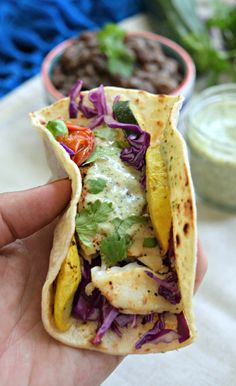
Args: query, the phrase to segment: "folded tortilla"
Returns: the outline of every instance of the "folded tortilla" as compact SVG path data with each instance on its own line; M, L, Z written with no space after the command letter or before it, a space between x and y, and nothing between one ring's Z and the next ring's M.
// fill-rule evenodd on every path
M51 105L31 114L32 121L42 137L45 145L48 162L51 169L53 178L61 178L69 176L72 183L72 196L69 206L61 217L55 230L47 277L42 292L42 318L45 329L51 336L69 346L100 351L110 354L118 355L163 352L178 349L189 344L194 340L196 333L192 308L192 299L195 276L196 256L196 216L194 195L186 148L183 138L175 128L182 101L181 97L154 95L138 90L130 90L112 87L105 87L106 102L111 109L115 98L118 94L121 99L130 101L133 112L141 128L151 134L151 146L160 145L167 170L171 209L175 258L175 268L178 278L178 283L182 301L177 305L170 305L170 310L165 312L165 328L176 329L176 322L175 313L183 313L189 329L189 338L183 341L179 339L155 342L147 342L140 348L135 348L135 343L149 330L158 318L158 313L166 309L161 307L159 302L155 308L154 320L150 323L143 323L141 317L138 321L135 328L129 325L121 329L122 335L121 337L109 328L99 345L95 345L91 342L97 331L97 321L82 321L70 316L70 327L65 331L59 331L55 324L54 317L54 307L56 280L69 249L75 230L75 219L82 190L82 182L79 168L70 158L68 154L45 127L49 120L60 119L69 120L68 107L70 98L65 98ZM122 296L122 285L126 291L140 267L137 263L132 263L128 269L122 271L121 282L117 284L117 297ZM140 315L145 313L142 303L139 298L140 291L145 289L145 283L138 283L136 297L129 299L131 303L140 304ZM81 126L87 126L89 120L79 113L77 118L72 121ZM109 298L109 291L106 287L106 280L101 280L100 290ZM84 102L89 105L88 92L83 92ZM146 302L155 302L148 293ZM99 287L99 274L95 281ZM153 280L148 277L149 282ZM126 313L131 311L126 309Z

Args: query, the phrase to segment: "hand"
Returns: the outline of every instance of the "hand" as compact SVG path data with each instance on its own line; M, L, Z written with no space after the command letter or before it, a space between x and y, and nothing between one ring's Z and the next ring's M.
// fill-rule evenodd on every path
M41 292L48 267L48 261L55 223L45 226L55 219L65 207L69 200L71 192L69 180L62 180L42 187L19 193L0 194L0 249L0 275L0 386L72 386L76 385L87 386L99 385L119 363L121 358L91 351L74 349L61 344L49 336L44 329L41 320ZM23 240L12 241L20 238L26 238ZM14 242L6 246L2 247L10 242Z
M66 206L70 198L70 184L68 180L62 180L48 185L23 192L0 194L0 249L0 288L0 368L1 386L23 386L27 385L34 386L72 386L76 385L87 386L99 385L121 361L121 357L111 356L96 352L71 348L64 345L51 338L45 331L42 324L40 306L42 288L48 267L48 260L51 248L55 221L51 223ZM199 248L197 269L196 286L198 287L204 275L206 268L206 259Z
M206 273L208 265L207 258L203 250L201 245L200 240L198 240L197 251L197 259L196 274L194 290L194 294L197 291Z

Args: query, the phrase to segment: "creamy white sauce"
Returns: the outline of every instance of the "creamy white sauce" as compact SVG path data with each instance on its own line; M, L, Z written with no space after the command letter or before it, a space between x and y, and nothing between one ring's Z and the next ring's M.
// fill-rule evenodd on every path
M146 203L145 197L145 193L141 187L139 180L140 178L140 173L133 168L128 166L120 159L119 155L115 155L111 156L106 156L102 159L98 159L91 168L90 168L84 181L85 187L87 180L92 179L102 178L106 181L106 185L103 191L97 194L87 193L85 200L85 204L98 200L112 202L113 210L110 219L117 217L123 219L132 215L141 215L143 208Z

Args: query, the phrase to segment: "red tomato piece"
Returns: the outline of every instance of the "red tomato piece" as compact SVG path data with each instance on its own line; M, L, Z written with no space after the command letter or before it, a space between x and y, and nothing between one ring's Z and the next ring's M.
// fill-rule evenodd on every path
M57 138L58 142L62 142L75 152L75 155L70 158L79 166L90 156L94 149L95 145L95 137L92 131L88 128L75 125L68 121L66 124L69 131L69 136L61 136Z

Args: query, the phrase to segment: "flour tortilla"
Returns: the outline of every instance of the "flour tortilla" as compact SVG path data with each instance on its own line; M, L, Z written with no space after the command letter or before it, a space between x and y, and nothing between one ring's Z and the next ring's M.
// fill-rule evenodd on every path
M96 335L97 322L84 322L73 319L71 327L65 332L60 332L54 324L53 309L55 285L55 281L69 248L70 242L75 231L75 218L82 187L80 171L78 167L45 127L47 120L60 119L69 119L68 112L69 99L65 98L49 106L31 114L32 123L38 130L44 141L49 165L51 169L53 178L58 178L69 176L72 182L72 196L68 208L62 216L55 230L47 277L42 292L42 318L44 326L47 332L56 339L70 346L87 349L95 350L117 355L163 352L178 349L191 343L194 339L196 334L192 309L192 299L195 275L196 257L196 215L194 195L187 154L186 146L181 136L175 127L182 102L182 98L178 96L155 95L142 91L110 87L105 87L106 100L110 109L116 95L120 95L122 100L129 100L133 111L142 129L150 132L153 146L160 141L162 153L167 165L171 204L175 253L176 257L176 270L178 275L184 313L190 330L190 338L181 344L176 340L170 343L161 343L157 344L151 343L144 344L141 349L135 349L135 344L142 335L150 329L150 324L143 325L139 323L136 328L123 328L121 338L111 331L107 331L100 344L96 346L89 341ZM166 328L176 328L175 318L170 314L166 315ZM87 126L88 120L79 113L78 118L71 120L81 126ZM88 92L83 92L85 104L91 104L88 100Z

